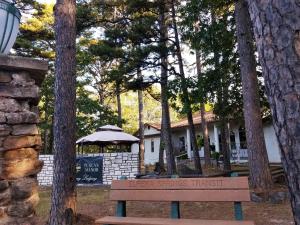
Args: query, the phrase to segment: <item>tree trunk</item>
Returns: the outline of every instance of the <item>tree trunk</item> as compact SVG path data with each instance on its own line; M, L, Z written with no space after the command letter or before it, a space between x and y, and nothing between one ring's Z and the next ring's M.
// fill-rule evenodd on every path
M165 172L164 157L164 150L163 139L163 135L162 135L163 133L161 132L160 137L160 141L159 156L159 166L161 170ZM161 128L161 131L163 130L162 126Z
M48 154L49 144L49 140L48 142L49 138L49 133L47 128L46 127L44 131L43 146L43 154Z
M166 21L166 14L167 10L166 6L166 2L163 0L161 5L160 20L160 29L161 35L160 39L161 47L161 86L161 97L162 115L161 128L162 136L161 147L165 149L166 153L167 165L167 172L169 175L176 174L176 168L173 150L172 138L171 133L171 128L169 108L168 97L168 62L167 49L168 31Z
M54 116L52 116L51 119L51 127L49 137L49 150L48 154L54 154Z
M259 192L269 192L269 190L272 186L273 182L269 166L269 162L264 137L258 90L258 84L256 68L256 61L254 55L254 50L250 16L248 10L248 6L246 0L240 0L235 2L235 12L237 31L238 48L240 59L242 84L243 86L243 96L244 114L249 161L250 181L252 188Z
M201 97L200 106L201 125L202 132L203 136L204 144L204 150L205 166L209 166L211 165L210 154L210 149L208 135L208 128L205 115L205 103L202 97ZM201 64L201 57L199 51L196 50L196 64L198 77L199 87L200 96L203 94L201 89L201 85L200 84L202 71Z
M203 135L204 145L204 151L205 165L209 167L210 165L211 167L211 160L210 147L208 135L208 127L207 122L205 116L205 105L206 104L202 103L200 105L201 126Z
M49 224L54 225L68 225L73 224L76 211L76 179L75 175L76 169L75 127L75 115L76 83L76 16L76 4L75 0L57 0L55 8L55 37L56 41L55 88L55 101L54 124L54 169L52 199Z
M230 155L229 142L229 128L227 123L225 119L223 118L221 118L221 123L220 127L221 135L221 143L222 147L221 152L223 156L224 171L227 172L231 171Z
M267 0L263 1L255 0L248 0L249 8L259 55L265 81L266 89L273 117L273 122L281 151L283 165L287 179L290 193L293 212L296 225L300 225L300 169L300 128L300 100L300 90L299 86L300 74L300 68L299 64L300 56L300 20L299 22L300 8L299 1L287 0L275 1Z
M222 111L218 112L220 120L221 142L222 149L221 150L222 156L223 154L224 171L230 171L231 169L230 155L229 140L229 134L230 132L228 126L228 113L222 109L220 110ZM216 97L219 105L223 107L222 108L228 104L228 88L229 88L225 83L223 78L221 76L219 86L217 89ZM220 58L222 57L218 51L215 47L214 52L214 59L215 73L218 75L223 72L219 69L221 68L220 62ZM212 11L211 15L212 23L216 22L215 12Z
M105 99L104 94L104 90L102 87L98 89L100 89L100 91L98 91L99 98L99 102L101 106L104 106L104 101Z
M50 114L49 116L49 111L48 107L50 102L49 103L49 99L47 95L45 97L45 117L44 121L45 125L43 137L43 154L50 154L48 153L49 151L49 130L47 125L49 122Z
M116 90L117 104L118 120L118 125L121 129L122 127L122 112L121 97L120 85L118 81L116 84Z
M181 53L181 50L179 36L177 27L176 14L175 6L175 2L176 1L172 0L172 6L171 4L172 12L172 18L174 31L176 50L176 54L178 59L179 69L180 70L179 74L181 82L181 86L183 95L183 99L184 107L187 113L188 122L191 136L191 141L194 154L194 159L195 169L198 174L202 174L201 161L200 163L199 148L198 150L196 135L192 112L190 99L189 96L187 84L184 71L183 61Z
M142 90L138 90L138 98L139 116L139 137L140 141L139 146L139 171L140 173L144 173L145 172L144 159L145 150L144 145L144 109L143 96L143 92ZM140 68L138 68L137 73L138 78L142 79L142 74Z

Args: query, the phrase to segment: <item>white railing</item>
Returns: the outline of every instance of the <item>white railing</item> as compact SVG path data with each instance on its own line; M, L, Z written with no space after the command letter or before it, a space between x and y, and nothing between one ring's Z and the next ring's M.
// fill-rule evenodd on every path
M245 162L249 161L248 160L248 150L246 149L232 149L231 152L231 161L238 163Z

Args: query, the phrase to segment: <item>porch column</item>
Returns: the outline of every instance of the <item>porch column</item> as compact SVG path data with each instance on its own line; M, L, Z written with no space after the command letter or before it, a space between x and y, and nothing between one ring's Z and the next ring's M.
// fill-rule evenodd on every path
M214 123L214 136L215 142L214 140L215 148L216 152L220 152L219 137L218 133L218 129L216 125Z
M191 159L192 157L191 147L191 143L190 132L188 128L186 130L186 138L187 136L186 140L187 146L187 150L188 158Z
M240 142L239 131L238 126L236 129L235 127L234 133L235 135L236 149L240 149Z

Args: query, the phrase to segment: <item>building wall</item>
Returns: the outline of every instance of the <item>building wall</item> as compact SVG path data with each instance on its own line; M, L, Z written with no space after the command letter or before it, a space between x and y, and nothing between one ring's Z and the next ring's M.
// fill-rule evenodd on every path
M131 153L139 154L139 144L137 143L135 143L131 145Z
M264 124L264 135L269 158L269 161L273 163L280 163L281 161L280 152L278 143L276 135L272 124ZM156 137L150 136L152 137L145 137L145 164L154 164L158 161L159 155L160 139L160 135L158 131L152 128L149 131L149 133L158 135ZM237 146L232 146L232 149L236 150L237 149L240 153L242 157L247 157L247 149L241 149L240 145L239 128L238 124L230 124L231 130L235 137L235 145ZM185 148L188 152L187 128L182 128L172 132L172 139L175 151L179 146L179 138L184 136L185 140ZM211 145L215 145L214 127L212 123L208 127L208 131ZM202 135L201 131L200 126L196 126L196 135ZM154 152L151 152L151 140L154 140L155 145ZM200 153L200 157L204 157L204 149L202 148L199 153ZM191 157L193 154L191 151Z
M266 147L268 153L269 161L272 163L279 163L281 162L281 158L279 145L277 139L274 128L272 124L273 123L265 123L263 128ZM239 149L243 150L240 146L239 127L237 126L233 126L232 129L235 135L235 139L237 147L237 149ZM245 151L243 152L247 154L247 151ZM243 149L246 150L248 149Z
M265 141L269 159L270 162L275 163L280 163L281 161L281 157L280 150L276 134L274 128L272 124L266 124L264 127L264 131Z
M128 179L134 179L136 174L138 173L138 154L125 152L123 153L114 153L92 154L82 155L85 156L103 156L103 184L110 185L112 181L118 179L122 176L127 176ZM48 186L52 185L53 173L53 155L39 155L40 160L44 161L44 166L42 170L38 175L38 179L39 185L44 186Z
M149 137L145 138L144 145L145 143L145 164L148 165L150 164L153 165L157 162L159 161L159 156L160 140L160 136L155 136L157 137ZM152 140L154 143L154 152L151 151L151 144Z
M150 126L146 125L144 130L144 134L145 136L150 135L159 135L160 133L160 131Z

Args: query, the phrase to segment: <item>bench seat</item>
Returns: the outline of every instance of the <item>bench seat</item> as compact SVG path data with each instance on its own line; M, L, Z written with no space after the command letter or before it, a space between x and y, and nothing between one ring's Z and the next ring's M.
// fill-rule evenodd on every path
M120 180L113 180L110 193L110 200L117 201L115 217L106 217L96 220L96 224L109 225L194 225L254 225L253 221L243 221L242 202L250 202L250 197L248 177L218 177L216 178L182 178L162 179L126 180L125 178ZM233 202L235 221L227 220L212 220L190 219L181 219L180 206L181 202ZM170 218L156 218L134 217L127 217L126 207L127 201L140 201L163 202L170 202Z
M254 225L254 222L250 221L237 221L215 220L183 219L179 219L157 218L152 218L130 217L119 217L107 216L96 220L96 224L107 224L116 225L120 224L127 225Z

